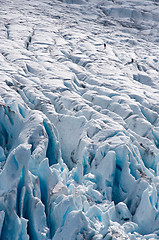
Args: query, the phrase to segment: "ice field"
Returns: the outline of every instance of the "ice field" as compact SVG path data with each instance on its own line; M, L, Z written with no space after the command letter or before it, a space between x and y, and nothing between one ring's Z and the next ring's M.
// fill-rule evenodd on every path
M0 0L0 7L0 240L84 240L112 240L159 239L159 0L128 0L124 1L116 0L27 0Z

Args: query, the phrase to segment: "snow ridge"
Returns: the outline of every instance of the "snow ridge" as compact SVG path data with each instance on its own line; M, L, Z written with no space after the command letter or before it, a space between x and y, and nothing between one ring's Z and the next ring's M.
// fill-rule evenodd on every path
M158 11L158 1L128 1L124 2L116 1L88 1L84 0L62 1L28 1L1 1L0 18L0 156L0 239L42 239L63 240L98 239L159 239L159 116L159 103L158 96L159 92L158 35L159 24ZM106 42L106 49L102 44Z

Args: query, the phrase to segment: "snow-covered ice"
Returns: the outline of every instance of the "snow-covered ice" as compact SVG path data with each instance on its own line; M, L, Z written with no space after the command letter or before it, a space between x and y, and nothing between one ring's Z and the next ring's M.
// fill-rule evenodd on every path
M1 0L0 5L0 239L5 240L22 239L45 240L43 239L63 240L138 239L159 239L159 5L158 1L144 0L129 0L125 1L115 0L26 0L8 1Z

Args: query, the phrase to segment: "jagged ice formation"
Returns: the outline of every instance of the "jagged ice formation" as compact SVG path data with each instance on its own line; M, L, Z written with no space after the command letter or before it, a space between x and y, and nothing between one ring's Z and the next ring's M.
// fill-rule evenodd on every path
M159 5L158 1L141 0L113 1L105 0L101 1L93 0L27 0L7 1L1 0L0 5L0 180L0 240L25 240L29 239L38 240L50 239L55 240L73 240L146 239L159 239L159 234L159 58Z

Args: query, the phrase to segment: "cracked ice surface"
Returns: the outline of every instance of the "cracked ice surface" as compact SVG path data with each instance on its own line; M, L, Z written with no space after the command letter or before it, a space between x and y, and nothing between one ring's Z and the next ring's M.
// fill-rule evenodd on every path
M159 36L159 6L158 1L139 1L131 0L123 1L72 0L6 1L2 0L0 10L0 239L67 240L98 239L159 239L159 82L159 52L158 48ZM104 41L107 46L103 46Z

